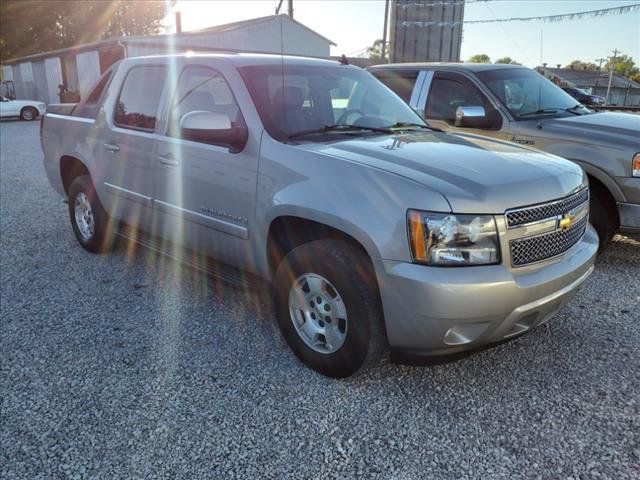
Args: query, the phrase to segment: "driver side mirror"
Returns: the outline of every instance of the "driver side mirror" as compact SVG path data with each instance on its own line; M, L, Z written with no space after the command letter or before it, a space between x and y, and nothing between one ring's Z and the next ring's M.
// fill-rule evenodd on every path
M502 118L499 112L492 108L487 114L484 107L480 106L461 106L456 109L454 125L457 127L475 128L491 130L499 130L502 125Z
M180 130L181 138L192 141L227 147L231 153L237 153L241 151L246 144L248 137L248 130L246 126L232 126L230 118L225 114L208 111L191 111L182 116L180 120Z

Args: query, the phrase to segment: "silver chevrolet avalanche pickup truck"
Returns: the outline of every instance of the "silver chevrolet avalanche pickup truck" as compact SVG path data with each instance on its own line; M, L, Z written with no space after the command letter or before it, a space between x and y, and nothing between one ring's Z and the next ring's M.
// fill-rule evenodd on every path
M589 179L591 196L590 219L599 236L601 249L605 247L616 231L640 231L640 115L615 112L596 112L582 105L560 88L535 71L522 66L460 63L418 63L371 66L370 72L392 89L425 118L428 124L445 130L473 133L526 145L574 161L584 169Z
M455 355L520 335L545 322L570 299L592 271L599 240L588 222L589 191L587 177L578 166L566 160L512 144L463 133L449 134L430 128L407 104L365 70L325 60L262 55L213 54L146 57L123 60L107 71L87 98L72 108L52 107L41 124L44 165L50 183L68 202L70 220L77 240L89 252L104 252L122 236L201 267L224 264L269 280L273 286L277 321L289 346L304 363L325 375L346 377L373 363L387 348L399 359Z

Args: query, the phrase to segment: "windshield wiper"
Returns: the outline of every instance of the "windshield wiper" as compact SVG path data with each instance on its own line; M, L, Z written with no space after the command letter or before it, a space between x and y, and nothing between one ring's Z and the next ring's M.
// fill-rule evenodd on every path
M396 122L395 124L383 127L381 128L390 129L404 129L407 127L412 127L432 130L433 131L437 131L441 132L444 130L424 124L422 124L407 122Z
M287 139L291 139L303 136L315 134L321 134L331 132L343 132L347 133L361 131L370 131L384 133L392 133L392 129L388 128L371 127L348 124L334 124L332 125L326 125L319 128L300 131L287 135Z
M543 114L550 114L557 113L559 109L553 109L548 108L544 109L539 109L535 111L523 113L524 114L518 114L519 117L523 117L527 116Z
M582 114L576 111L576 110L580 108L586 108L581 104L579 103L572 107L564 109L566 111L573 114L577 115L581 115Z

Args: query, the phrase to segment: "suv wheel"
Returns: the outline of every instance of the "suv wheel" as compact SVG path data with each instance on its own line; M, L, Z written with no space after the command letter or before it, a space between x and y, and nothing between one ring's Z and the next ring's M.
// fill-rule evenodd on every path
M97 253L107 251L112 247L115 234L113 227L108 215L102 206L96 194L95 189L88 174L74 178L69 190L68 202L70 218L74 233L81 246L90 252Z
M590 192L590 221L597 233L599 238L599 251L602 252L606 247L615 234L617 227L617 211L615 205L607 191L601 185L591 183Z
M299 246L286 255L277 270L274 280L277 318L280 329L289 346L302 362L324 375L337 378L347 377L377 362L386 346L382 316L376 280L369 261L361 251L345 242L336 240L318 240Z

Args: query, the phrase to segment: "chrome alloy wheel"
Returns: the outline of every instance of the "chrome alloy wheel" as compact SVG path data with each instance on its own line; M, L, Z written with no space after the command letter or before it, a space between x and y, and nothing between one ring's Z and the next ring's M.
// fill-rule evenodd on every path
M88 198L84 192L80 192L75 198L74 209L76 224L83 240L88 242L93 237L94 231L94 218L92 209Z
M313 273L305 273L297 278L290 289L289 296L289 308L290 316L296 331L305 344L319 353L330 354L340 349L346 340L348 323L346 307L339 293L329 281L320 275Z

